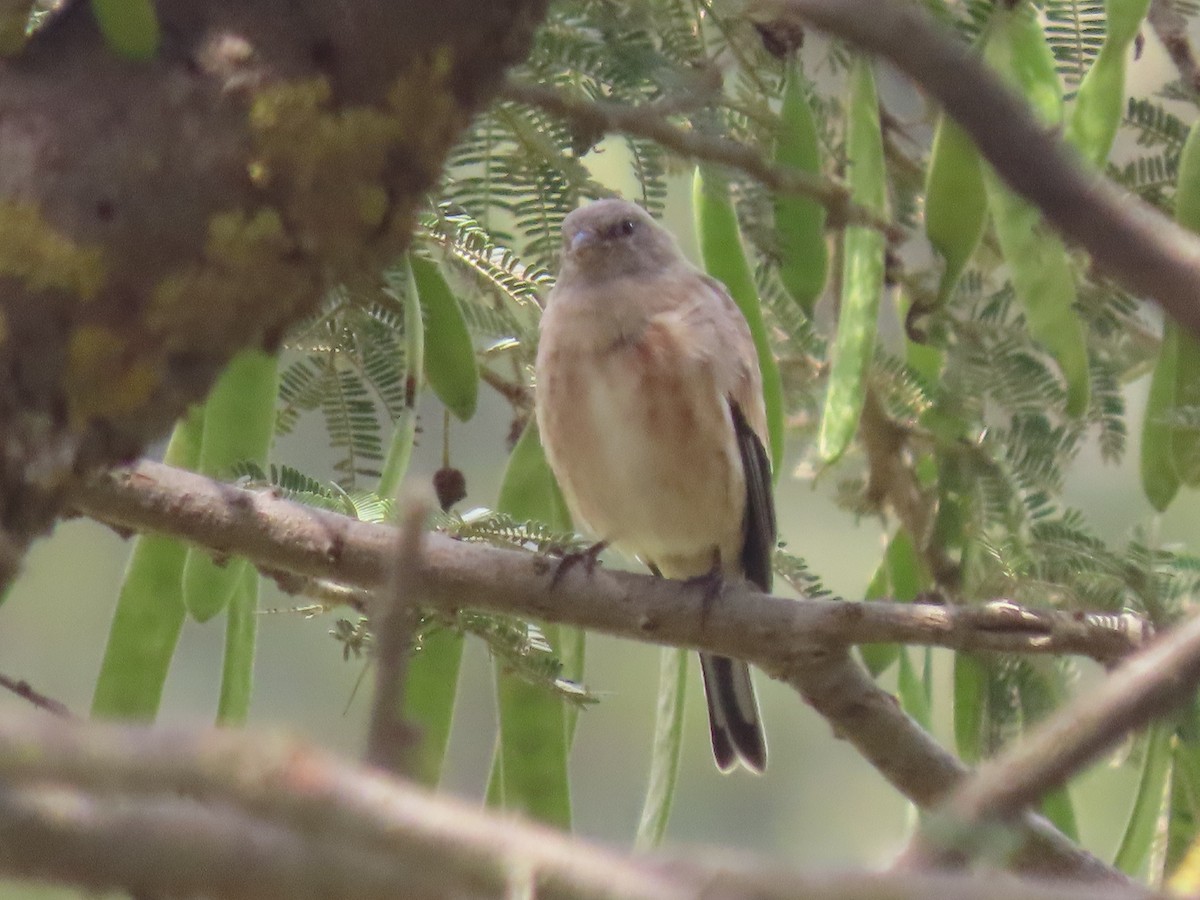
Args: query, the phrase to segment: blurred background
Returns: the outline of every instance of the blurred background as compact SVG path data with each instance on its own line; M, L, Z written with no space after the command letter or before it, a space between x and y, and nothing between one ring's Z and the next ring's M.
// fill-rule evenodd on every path
M715 845L763 853L792 865L825 868L884 865L903 844L914 815L911 807L787 687L758 676L772 757L766 775L720 775L712 765L698 671L693 664L683 769L668 834L668 850L687 855ZM103 526L80 520L64 522L32 551L23 576L0 611L0 672L64 703L79 714L86 713L130 544ZM636 827L647 773L658 675L659 648L590 634L585 681L602 700L581 714L571 762L576 831L616 847L629 847ZM251 727L287 731L353 757L361 752L370 697L362 660L343 661L341 645L329 637L338 613L309 618L290 610L299 603L266 582L263 593ZM877 520L857 521L833 504L834 479L813 479L807 447L791 445L777 497L781 535L836 594L860 599L886 544L885 526ZM1090 446L1071 473L1064 501L1083 510L1102 538L1120 542L1136 525L1147 526L1163 545L1178 542L1200 551L1200 496L1181 495L1168 514L1155 521L1139 487L1137 430L1149 377L1129 387L1130 442L1121 466L1107 466ZM493 674L485 648L469 640L443 788L461 797L482 798L491 759L495 729ZM205 626L188 621L167 683L160 722L204 725L215 714L224 626L220 616ZM450 460L466 474L468 496L458 509L493 505L506 457L511 421L509 406L485 390L479 412L469 424L451 424ZM1089 849L1110 858L1126 818L1136 779L1136 771L1101 763L1071 784L1082 837ZM315 416L277 443L272 460L332 477L323 427ZM424 483L442 463L442 407L427 394L409 480ZM666 221L695 259L687 176L675 183ZM880 71L890 109L917 120L925 116L922 100L908 86ZM944 691L935 700L935 732L950 747L949 654L937 653L934 667ZM627 168L623 147L612 143L590 158L597 178L620 188ZM1156 85L1169 78L1169 63L1151 36L1130 77ZM69 892L0 884L0 898L75 896ZM35 714L24 700L0 692L0 712ZM1100 676L1096 666L1080 664L1080 687ZM605 565L633 567L632 562L608 555Z

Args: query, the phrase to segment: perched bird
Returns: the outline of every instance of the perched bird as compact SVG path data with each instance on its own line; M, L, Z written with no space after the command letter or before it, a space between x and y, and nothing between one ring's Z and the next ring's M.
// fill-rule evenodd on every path
M741 575L768 592L776 533L760 369L748 325L723 285L689 264L672 237L641 208L624 200L604 199L575 210L564 220L562 267L542 318L536 369L536 415L545 452L574 518L597 538L635 556L666 577L682 579ZM727 772L739 761L757 773L766 767L766 744L747 663L701 653L714 756L719 769Z

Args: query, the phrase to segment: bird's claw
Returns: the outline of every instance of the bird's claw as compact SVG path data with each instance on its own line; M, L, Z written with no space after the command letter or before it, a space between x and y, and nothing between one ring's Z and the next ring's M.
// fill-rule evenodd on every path
M702 589L702 618L706 620L712 605L723 591L726 582L719 554L715 552L713 562L709 571L701 575L693 576L685 580L684 584L691 587L696 587Z
M558 562L551 579L550 588L554 589L571 568L582 563L586 574L591 577L599 560L599 555L609 546L607 541L599 541L583 550L565 553Z

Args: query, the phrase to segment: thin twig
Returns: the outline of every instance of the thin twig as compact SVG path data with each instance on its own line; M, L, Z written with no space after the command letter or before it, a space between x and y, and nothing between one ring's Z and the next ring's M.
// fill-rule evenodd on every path
M34 706L56 716L71 718L76 718L68 707L60 701L38 692L27 681L13 679L0 673L0 687L9 691L26 700Z
M422 552L423 534L430 507L422 501L409 496L403 504L403 518L397 533L393 575L387 590L378 594L372 605L372 630L377 650L375 659L376 683L367 740L366 760L383 769L398 774L409 774L412 758L411 750L418 736L403 716L404 684L416 618L419 612L425 580Z
M877 229L895 237L901 234L897 224L852 201L847 187L824 177L772 164L753 148L725 139L685 130L673 124L654 106L640 108L612 102L587 100L550 87L509 80L501 89L501 97L533 106L570 121L589 134L619 133L646 138L685 158L720 164L744 173L775 191L805 195L827 208L830 226L861 225Z
M904 857L906 867L954 867L967 861L970 840L980 826L990 822L1005 823L1111 749L1128 734L1169 713L1193 697L1200 682L1200 615L1192 617L1139 653L1125 660L1102 684L1073 700L1009 749L989 761L952 796L939 817L938 835L958 835L963 842L939 843L928 831L920 833Z
M532 391L523 384L506 379L495 372L487 366L481 366L479 371L481 379L500 394L507 402L517 410L527 412L533 407Z
M1200 95L1200 67L1192 47L1187 31L1187 19L1176 9L1172 0L1152 0L1147 18L1157 37L1164 47L1175 66L1185 89L1191 92L1193 96Z
M1031 112L1027 103L1015 93L948 29L936 23L921 4L889 0L754 0L748 13L755 21L797 26L807 22L889 60L937 100L972 139L984 157L1011 188L1040 208L1047 219L1067 240L1088 250L1096 265L1136 295L1151 297L1193 334L1200 335L1200 239L1086 165L1056 130L1047 129Z
M934 501L921 486L911 466L906 460L906 432L888 418L874 388L868 388L858 432L868 461L869 477L867 489L868 498L876 502L886 500L917 548L937 584L951 589L958 588L959 568L933 541Z
M705 602L705 593L664 579L599 569L590 574L572 569L551 589L553 562L540 556L461 542L433 533L426 539L424 601L443 612L469 607L496 610L664 644L693 648L749 660L792 686L906 796L925 808L944 800L967 774L966 768L917 725L845 652L849 643L914 641L964 649L1001 649L1008 652L1080 651L1106 659L1119 656L1137 642L1136 631L1060 613L1031 611L1003 602L968 610L942 606L785 599L761 595L743 586L730 586L718 604ZM395 530L224 484L159 464L142 462L134 468L96 478L74 498L78 510L124 529L155 530L210 547L233 547L257 564L376 589L390 574ZM1042 819L1026 814L1018 867L1033 873L1094 879L1123 877L1069 841Z
M833 726L836 734L850 742L889 782L922 809L938 807L969 775L967 768L906 714L890 693L881 690L865 669L841 649L815 649L796 653L793 667L781 675ZM1024 811L1016 825L1010 864L1014 870L1038 876L1097 882L1125 882L1129 879L1065 837L1040 815Z

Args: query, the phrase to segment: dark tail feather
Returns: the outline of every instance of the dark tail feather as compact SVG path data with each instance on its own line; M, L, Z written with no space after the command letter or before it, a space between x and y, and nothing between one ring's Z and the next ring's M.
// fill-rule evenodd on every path
M752 772L761 773L766 767L766 744L748 664L724 657L701 653L700 658L708 710L714 758L721 772L729 772L739 760Z

